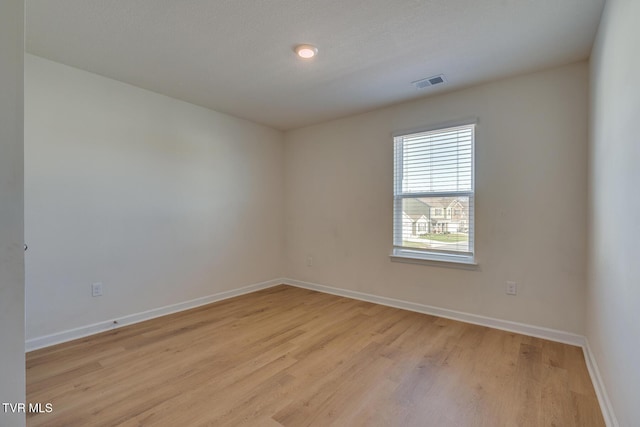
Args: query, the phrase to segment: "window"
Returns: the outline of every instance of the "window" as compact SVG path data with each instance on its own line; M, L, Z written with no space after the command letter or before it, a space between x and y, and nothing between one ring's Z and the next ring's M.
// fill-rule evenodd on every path
M393 256L397 257L474 264L474 153L475 123L461 125L411 133L394 134L394 211ZM415 224L420 219L427 224L426 233L415 234ZM455 216L451 217L451 207L455 207ZM443 212L448 214L443 218Z

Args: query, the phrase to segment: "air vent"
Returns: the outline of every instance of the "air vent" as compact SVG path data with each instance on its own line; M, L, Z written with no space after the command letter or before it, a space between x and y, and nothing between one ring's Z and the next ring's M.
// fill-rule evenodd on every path
M446 82L446 80L443 74L439 74L441 75L438 75L419 80L412 82L412 83L416 88L421 89L432 86L444 83Z

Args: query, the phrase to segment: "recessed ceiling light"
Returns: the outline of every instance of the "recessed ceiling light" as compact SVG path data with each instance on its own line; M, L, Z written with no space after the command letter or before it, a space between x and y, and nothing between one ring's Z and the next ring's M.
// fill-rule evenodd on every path
M302 44L295 47L295 51L298 56L304 59L308 59L312 58L317 55L318 51L318 50L315 46L306 44Z

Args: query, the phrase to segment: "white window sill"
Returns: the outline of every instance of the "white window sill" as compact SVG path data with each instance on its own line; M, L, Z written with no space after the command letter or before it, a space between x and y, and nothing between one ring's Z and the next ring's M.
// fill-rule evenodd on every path
M429 253L418 251L414 251L403 249L395 249L390 255L391 261L398 262L444 267L474 270L478 268L478 264L472 256L448 254L436 253Z

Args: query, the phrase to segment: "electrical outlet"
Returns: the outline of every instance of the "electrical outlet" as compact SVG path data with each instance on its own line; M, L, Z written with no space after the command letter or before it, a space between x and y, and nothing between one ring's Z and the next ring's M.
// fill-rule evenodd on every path
M103 284L100 282L95 282L97 283L93 283L91 287L92 291L92 297L99 297L103 295Z
M308 256L306 262L307 266L313 266L313 258L312 256Z
M506 294L511 295L517 295L517 283L512 281L507 281L506 284Z

